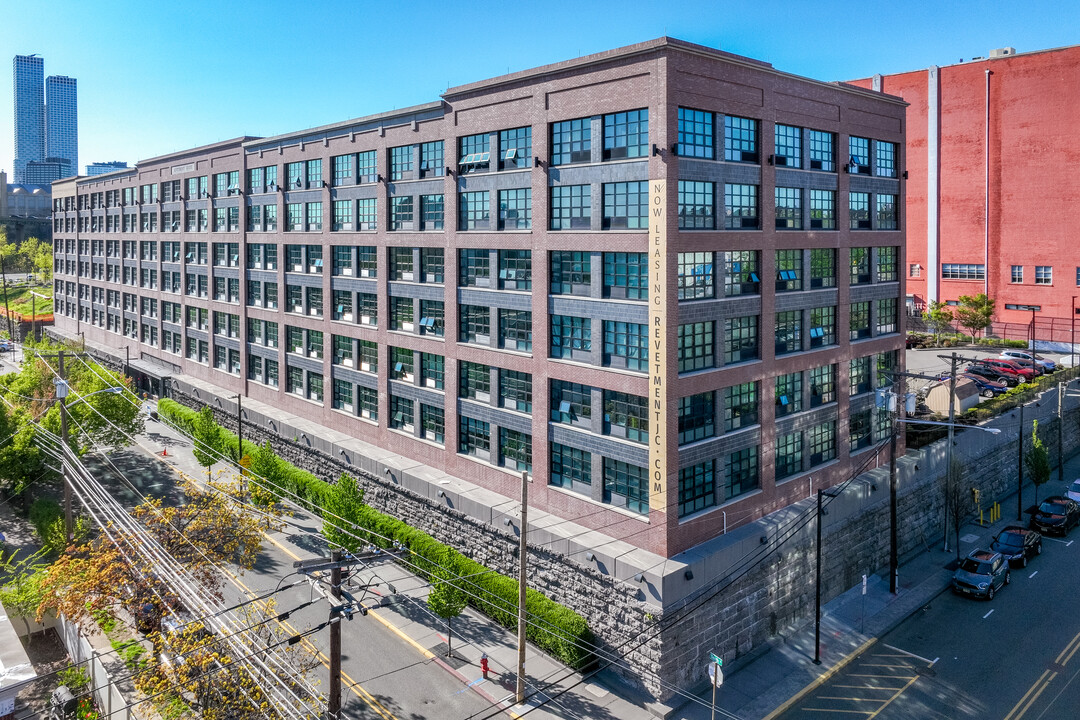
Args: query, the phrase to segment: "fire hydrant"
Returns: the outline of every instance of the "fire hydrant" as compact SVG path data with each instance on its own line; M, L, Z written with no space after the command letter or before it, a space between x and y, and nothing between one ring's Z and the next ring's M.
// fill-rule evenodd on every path
M484 653L483 653L480 660L480 665L484 679L487 679L488 674L489 670L489 665L488 656Z

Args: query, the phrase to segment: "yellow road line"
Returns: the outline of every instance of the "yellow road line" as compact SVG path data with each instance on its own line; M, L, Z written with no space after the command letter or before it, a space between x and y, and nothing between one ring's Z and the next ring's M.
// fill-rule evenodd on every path
M1062 660L1071 647L1075 645L1080 648L1079 640L1080 642L1080 633L1078 633L1066 646L1057 657L1055 661L1058 664L1063 664Z
M906 691L906 689L916 682L919 676L915 676L891 697L875 712L869 716L868 720L871 720L883 711L885 708Z
M1018 720L1028 711L1041 694L1049 685L1056 676L1057 672L1051 672L1035 693L1029 698L1027 702L1017 715L1015 715L1015 719Z
M1068 663L1080 648L1080 643L1074 645L1072 650L1066 658L1059 664L1064 665Z
M871 715L872 711L843 710L828 708L803 708L804 711L817 712L840 713Z
M1010 712L1005 716L1004 720L1013 720L1020 716L1016 714L1021 707L1024 706L1026 711L1025 701L1027 701L1030 695L1042 684L1044 680L1051 671L1046 669L1039 678L1028 690L1014 706Z
M831 668L817 677L800 691L787 700L766 716L763 720L774 720L828 680L876 642L877 638L870 638Z
M882 674L853 674L855 673L849 675L849 677L883 678L896 679L907 679L907 676L894 675Z

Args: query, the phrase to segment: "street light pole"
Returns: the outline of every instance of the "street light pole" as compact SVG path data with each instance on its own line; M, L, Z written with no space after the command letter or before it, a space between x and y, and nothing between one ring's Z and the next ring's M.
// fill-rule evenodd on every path
M820 664L820 635L821 613L821 571L822 559L821 555L822 543L822 500L823 492L820 488L817 493L816 554L816 588L815 611L815 656L813 662L816 666Z
M519 586L518 609L518 644L516 694L516 704L521 705L525 698L525 668L526 646L526 605L527 527L528 489L528 473L523 470L521 478L521 509L519 555Z
M1024 402L1022 399L1019 405L1019 420L1018 445L1018 504L1017 521L1022 520L1023 508L1022 499L1023 477L1023 457L1024 435Z
M898 416L901 406L899 397L900 383L900 375L895 375L893 384L891 400L894 404L890 417L891 432L890 437L890 473L889 477L890 487L889 507L890 513L890 594L897 595L898 563L898 499L897 454ZM820 515L819 517L819 533L820 531Z

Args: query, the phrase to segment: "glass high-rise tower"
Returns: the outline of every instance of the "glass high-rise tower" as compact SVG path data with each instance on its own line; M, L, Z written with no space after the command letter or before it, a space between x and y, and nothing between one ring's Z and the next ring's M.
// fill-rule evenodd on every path
M27 163L44 161L45 157L45 128L44 65L43 58L33 55L26 56L16 55L13 61L15 153L13 179L15 183L24 183Z
M50 161L61 162L61 178L78 175L77 80L66 76L49 76L45 81L45 134L46 158Z

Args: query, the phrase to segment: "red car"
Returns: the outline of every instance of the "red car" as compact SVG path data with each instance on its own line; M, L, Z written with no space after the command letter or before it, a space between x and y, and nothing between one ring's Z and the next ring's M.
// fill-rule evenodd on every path
M1029 367L1023 367L1011 361L995 358L986 358L979 361L981 365L994 368L1005 373L1018 375L1023 378L1025 382L1029 382L1035 378L1035 371Z

